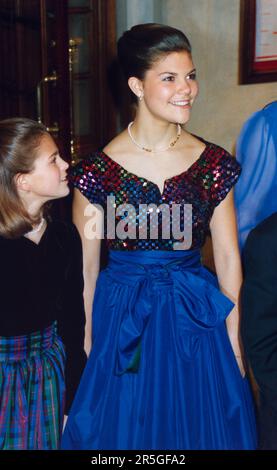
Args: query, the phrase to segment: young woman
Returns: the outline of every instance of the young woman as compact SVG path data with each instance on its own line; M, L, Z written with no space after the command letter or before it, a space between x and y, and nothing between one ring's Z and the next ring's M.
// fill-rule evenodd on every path
M46 214L48 201L63 197L69 193L67 175L68 164L61 158L57 147L43 125L27 119L16 118L0 121L0 291L1 295L0 318L0 448L7 450L59 449L64 416L68 411L86 361L86 356L83 348L85 316L83 302L82 253L80 240L76 227L59 222L49 222Z
M75 186L74 219L82 238L84 253L85 293L88 333L91 328L91 310L93 296L93 346L87 366L73 404L63 438L64 449L254 449L256 444L255 424L250 393L243 366L239 332L239 317L236 303L241 283L241 269L237 241L235 216L231 189L240 174L240 167L224 149L190 134L185 130L198 89L189 41L182 32L170 27L156 24L136 25L120 38L118 46L119 57L130 88L137 99L137 112L134 121L100 152L81 162L73 171L71 177ZM201 265L200 250L210 229L212 235L219 288L213 276ZM98 275L100 240L92 240L91 227L103 224L109 250L108 267ZM192 242L189 231L191 221Z

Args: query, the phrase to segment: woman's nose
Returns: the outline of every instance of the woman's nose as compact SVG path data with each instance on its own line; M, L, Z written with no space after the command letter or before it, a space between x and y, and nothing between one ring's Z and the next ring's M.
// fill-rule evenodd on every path
M190 81L185 78L180 82L178 90L179 93L183 93L187 95L190 95L191 91L191 86L189 82Z
M68 161L67 163L64 159L61 159L61 167L63 170L67 170L69 167Z

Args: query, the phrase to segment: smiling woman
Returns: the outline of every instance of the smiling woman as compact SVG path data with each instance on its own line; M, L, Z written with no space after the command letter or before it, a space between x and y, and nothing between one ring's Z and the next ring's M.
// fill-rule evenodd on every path
M145 115L155 114L161 120L177 124L179 123L184 125L189 120L191 108L198 93L198 85L196 79L196 74L191 55L186 51L172 52L153 64L151 68L145 72L145 78L142 80L137 77L129 77L128 82L130 88L136 96L138 96L142 101L140 109ZM133 128L137 127L137 120ZM147 108L143 111L143 107Z
M239 331L238 297L241 280L241 270L236 235L236 224L231 190L240 175L240 166L223 148L190 134L185 128L199 90L189 42L184 33L169 26L154 24L141 24L125 32L118 42L118 55L130 89L136 99L137 107L134 121L101 151L80 162L69 174L75 189L73 215L83 243L84 260L87 350L93 334L93 347L66 425L63 440L63 449L254 449L256 444L255 421L250 392L243 365ZM99 273L100 240L91 240L86 235L87 214L92 211L97 213L97 221L104 219L109 226L114 213L121 231L103 231L109 250L108 267ZM213 238L218 281L201 265L200 250L210 229ZM176 207L189 207L193 210L180 212L178 232L174 212ZM184 230L190 221L191 231L190 244ZM125 230L126 212L129 224L137 230Z

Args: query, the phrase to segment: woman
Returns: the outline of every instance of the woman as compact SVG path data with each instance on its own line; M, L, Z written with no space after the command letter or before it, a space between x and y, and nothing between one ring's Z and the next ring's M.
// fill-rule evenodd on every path
M70 414L63 438L64 449L255 449L255 427L251 398L243 367L239 333L239 318L236 303L241 282L241 270L236 234L236 226L231 189L240 174L240 167L225 150L192 135L182 128L189 120L191 108L199 90L189 42L183 33L171 27L154 24L136 25L122 35L118 44L118 55L130 87L138 102L135 120L100 152L82 162L73 170L72 179L75 186L74 219L83 240L87 329L91 328L92 287L97 281L93 307L93 348ZM210 228L212 234L216 266L221 293L212 275L200 264L200 249ZM100 240L90 240L93 223L101 228L101 216L109 249L108 267L98 275ZM181 236L176 236L179 208ZM88 216L93 210L98 213L88 221ZM192 244L189 231L190 220L192 227ZM112 219L113 209L115 213L115 225Z

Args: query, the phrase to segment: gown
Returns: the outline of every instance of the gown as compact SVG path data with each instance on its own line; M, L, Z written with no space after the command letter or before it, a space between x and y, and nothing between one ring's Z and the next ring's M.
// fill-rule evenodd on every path
M128 171L102 151L79 163L71 172L71 181L90 202L104 209L104 234L109 251L108 266L100 272L97 282L93 308L93 347L72 406L62 440L62 448L84 450L109 449L256 449L256 429L252 398L247 378L241 376L225 327L225 320L234 304L220 292L215 276L202 266L200 252L209 228L209 223L215 207L222 201L240 176L240 165L222 148L206 141L206 147L196 162L185 171L165 181L162 194L156 184ZM190 248L182 249L174 244L183 237L175 237L173 211L177 204L181 207L191 206L192 239ZM190 212L180 210L180 232L184 229ZM144 236L140 237L139 228L152 217ZM169 208L170 215L163 228L163 206ZM112 230L112 208L114 212L116 230Z

